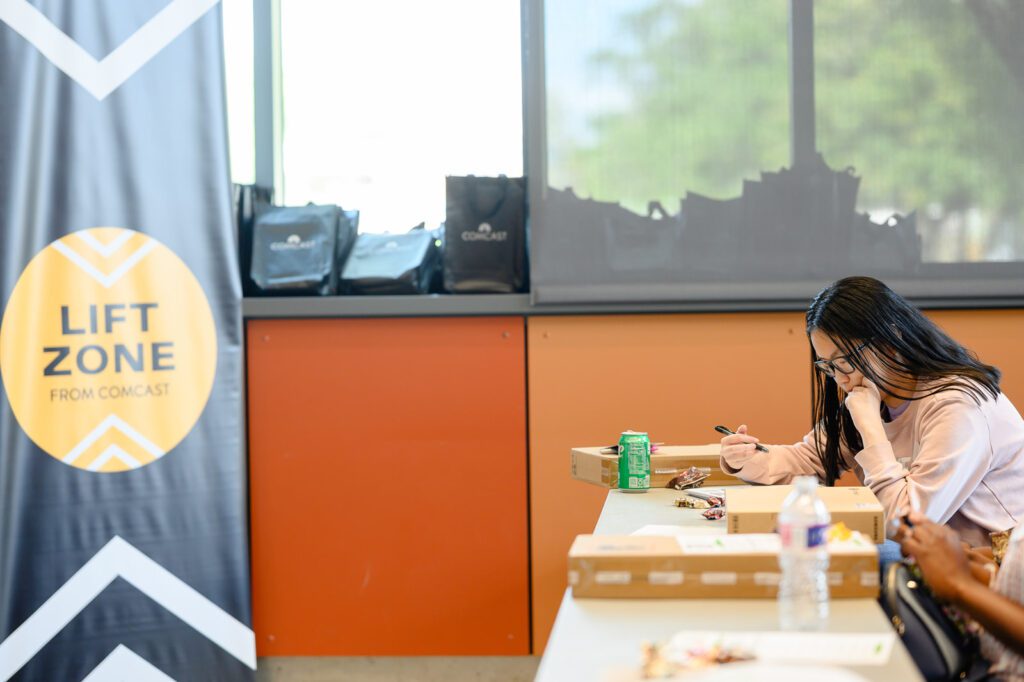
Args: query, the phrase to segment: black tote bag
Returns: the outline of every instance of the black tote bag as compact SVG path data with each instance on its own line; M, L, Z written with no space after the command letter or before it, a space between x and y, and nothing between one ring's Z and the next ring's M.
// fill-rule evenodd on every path
M439 257L434 234L423 229L414 229L406 234L359 234L341 275L341 291L348 294L403 295L426 294L429 290L431 280L438 267Z
M950 682L963 679L972 667L972 662L977 653L977 641L959 629L927 589L920 577L912 574L908 566L900 561L888 565L883 581L880 603L906 648L927 682Z
M254 228L251 280L261 295L327 295L336 293L337 288L339 255L348 251L353 244L355 227L351 221L342 219L341 209L334 205L310 205L299 207L278 207L267 210L257 217Z
M446 198L445 247L443 257L444 286L446 291L453 293L487 292L498 293L511 293L524 290L526 280L525 182L523 178L462 176L448 176L446 180Z
M242 287L243 295L248 296L258 295L258 291L249 275L251 268L253 248L253 234L256 217L271 207L273 202L273 191L268 188L252 184L248 185L237 184L233 186L233 203L238 243L240 276Z

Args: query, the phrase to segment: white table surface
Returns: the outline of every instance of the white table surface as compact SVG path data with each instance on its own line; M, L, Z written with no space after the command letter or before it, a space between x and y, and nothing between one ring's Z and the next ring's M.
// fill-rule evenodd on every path
M567 589L536 677L537 682L600 681L639 668L642 642L663 641L680 630L752 631L778 631L777 601L768 599L706 600L684 599L575 599ZM726 532L725 520L708 521L696 510L678 508L672 503L682 492L656 488L646 493L625 493L610 490L594 534L629 534L647 524L680 525L692 534L722 534ZM877 602L871 599L832 599L828 632L892 632L891 626ZM922 679L915 665L897 637L889 662L882 666L849 666L845 668L869 680L910 682Z

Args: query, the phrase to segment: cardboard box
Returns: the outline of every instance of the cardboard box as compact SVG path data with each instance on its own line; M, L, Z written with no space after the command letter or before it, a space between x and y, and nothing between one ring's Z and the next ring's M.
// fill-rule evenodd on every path
M723 472L720 467L720 443L705 445L693 446L659 446L657 451L651 455L651 488L664 488L672 478L693 466L709 469L709 477L703 481L702 487L719 487L729 485L744 485L743 481ZM618 454L601 453L602 447L582 447L571 450L571 468L573 478L608 488L618 488Z
M725 502L728 533L770 533L776 531L777 517L784 500L794 488L790 485L756 486L727 489ZM883 507L871 490L865 487L818 487L817 493L829 510L832 523L842 522L849 528L860 532L876 543L882 543L885 539L885 516Z
M642 536L579 535L569 551L569 582L575 598L775 598L781 575L778 562L779 538L774 533L753 535ZM877 549L868 539L855 537L852 541L830 543L829 585L831 598L876 598L879 590L879 573Z

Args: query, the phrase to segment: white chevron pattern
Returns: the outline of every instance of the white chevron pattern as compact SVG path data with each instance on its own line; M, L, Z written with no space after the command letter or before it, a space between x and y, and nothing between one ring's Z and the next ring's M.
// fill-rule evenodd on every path
M106 288L110 288L125 274L130 270L158 244L155 240L149 239L109 274L105 274L62 241L54 241L51 246L90 276L96 280Z
M117 237L107 244L104 244L97 240L89 230L81 230L73 233L77 237L94 251L106 258L110 257L126 243L133 236L134 231L125 229L121 229Z
M115 414L110 414L102 421L71 450L61 460L69 464L73 462L110 429L115 428L156 458L162 457L165 452ZM116 452L108 456L114 446L109 446L100 457L107 456L108 461L114 455L121 456Z
M129 648L123 645L118 645L111 654L104 659L82 682L174 682L172 678L168 676Z
M60 30L38 9L26 0L0 0L0 20L8 24L60 70L77 82L98 100L102 100L119 87L208 11L220 0L174 0L99 62L74 40Z
M0 643L0 680L5 681L14 675L116 578L121 577L250 668L256 669L255 635L253 631L119 536L115 536L102 548L5 640ZM138 670L140 663L115 650L118 659L111 664L110 673L117 672L116 665L134 665ZM111 676L107 674L96 680L155 680L164 678ZM126 649L127 653L142 661L138 656Z
M98 471L106 464L113 459L117 459L130 469L139 468L143 464L121 448L115 444L111 444L94 460L86 467L90 471Z

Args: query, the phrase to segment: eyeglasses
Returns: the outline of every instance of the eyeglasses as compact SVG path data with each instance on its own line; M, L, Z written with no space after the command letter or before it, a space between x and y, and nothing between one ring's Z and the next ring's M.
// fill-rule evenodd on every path
M829 360L820 359L813 362L814 367L819 371L830 377L834 377L837 372L847 376L857 370L850 360L851 356L859 352L869 345L871 339L869 339L853 350L850 354L838 356Z

